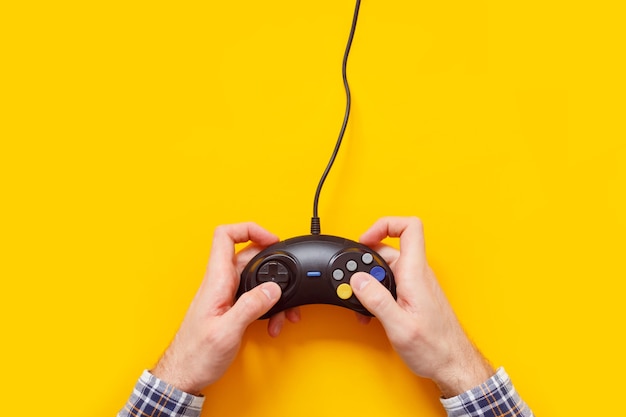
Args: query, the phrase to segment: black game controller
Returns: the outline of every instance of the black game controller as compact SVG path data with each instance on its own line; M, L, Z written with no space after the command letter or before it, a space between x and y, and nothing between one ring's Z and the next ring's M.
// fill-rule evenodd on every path
M307 235L288 239L268 247L253 258L243 270L236 298L264 282L275 282L282 288L282 294L277 304L259 319L266 319L279 312L292 307L309 304L329 304L344 307L368 316L373 316L356 298L349 283L352 275L356 272L368 272L390 291L396 299L396 288L393 273L381 256L371 249L359 243L343 238L327 235Z

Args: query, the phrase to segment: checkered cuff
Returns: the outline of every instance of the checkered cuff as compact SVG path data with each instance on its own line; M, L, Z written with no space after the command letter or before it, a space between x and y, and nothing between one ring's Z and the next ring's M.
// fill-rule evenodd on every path
M204 401L204 397L197 397L179 390L156 377L146 370L143 373L137 382L129 400L124 408L118 413L118 417L150 417L154 416L169 417L199 417Z
M482 384L457 396L446 399L440 399L449 417L533 417L533 413L516 391L508 375L503 368L499 368L494 376Z

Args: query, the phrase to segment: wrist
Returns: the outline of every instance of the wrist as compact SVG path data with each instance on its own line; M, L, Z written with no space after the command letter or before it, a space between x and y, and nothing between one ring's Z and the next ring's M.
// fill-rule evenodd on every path
M451 398L482 384L490 378L496 372L491 365L477 349L470 343L470 344L460 351L449 364L440 371L433 380L439 388L443 398Z
M164 382L183 392L196 396L202 395L200 392L203 387L199 387L190 380L178 362L170 347L152 370L150 370L150 373Z

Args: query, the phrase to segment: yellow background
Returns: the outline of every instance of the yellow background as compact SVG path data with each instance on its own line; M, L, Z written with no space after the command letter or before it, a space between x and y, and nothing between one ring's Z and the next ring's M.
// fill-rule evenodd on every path
M354 5L352 0L236 2L4 2L0 7L0 64L1 283L2 415L112 416L122 406L141 371L153 365L173 335L204 273L213 229L219 224L252 220L285 238L307 233L314 189L336 139L344 109L340 65ZM364 1L348 70L355 103L344 145L322 195L320 207L323 232L355 239L382 215L417 215L424 220L429 260L468 332L494 364L505 366L522 395L539 416L611 415L624 388L625 218L626 147L624 121L624 14L616 1L459 1L425 2ZM350 415L443 416L434 385L411 375L391 349L379 324L358 326L351 311L327 306L306 306L301 324L287 326L279 339L269 339L261 321L251 325L242 352L224 378L208 390L205 415L314 416Z

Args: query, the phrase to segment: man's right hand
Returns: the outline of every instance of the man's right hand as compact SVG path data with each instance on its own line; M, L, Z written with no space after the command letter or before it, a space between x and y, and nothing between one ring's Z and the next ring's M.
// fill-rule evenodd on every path
M387 217L379 219L361 238L360 242L377 251L387 262L394 272L397 289L397 302L391 295L375 278L364 272L354 274L351 279L351 286L356 296L364 306L380 320L392 345L409 368L417 375L431 379L438 385L444 397L452 397L483 383L495 373L492 367L468 338L461 326L426 259L422 222L416 217ZM380 242L387 237L400 238L400 251Z

